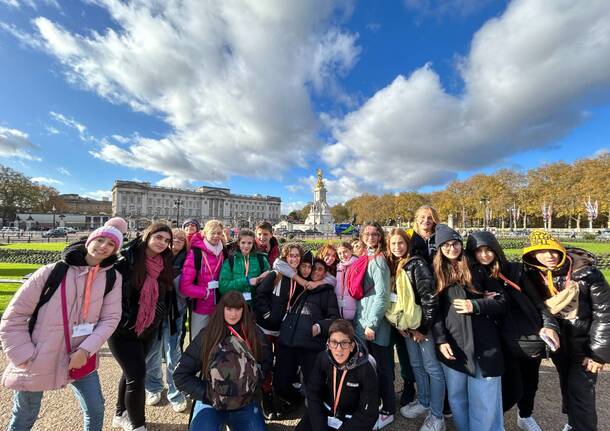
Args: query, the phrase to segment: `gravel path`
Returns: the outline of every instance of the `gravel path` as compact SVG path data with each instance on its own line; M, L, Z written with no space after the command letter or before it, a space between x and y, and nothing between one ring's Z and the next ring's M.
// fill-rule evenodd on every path
M46 392L39 417L33 430L38 431L62 431L82 429L82 418L80 408L70 389L64 389L52 392ZM535 416L543 430L560 431L567 419L560 412L560 396L557 377L554 368L546 362L541 369L540 388L537 394ZM102 388L106 401L105 430L110 430L112 417L116 400L116 387L121 371L109 352L105 347L100 353L100 367L99 371L102 384ZM189 413L175 413L164 398L159 405L147 408L148 430L153 431L185 431ZM605 371L600 377L597 388L597 400L600 430L610 430L610 372ZM4 388L0 388L0 429L5 430L9 421L12 402L12 392ZM389 431L417 431L423 420L407 420L398 415L396 421L385 429ZM292 430L297 421L296 419L274 422L269 425L269 431ZM516 412L514 408L505 415L505 431L517 431L516 422ZM6 358L0 353L0 370L6 366ZM449 419L447 430L454 430Z

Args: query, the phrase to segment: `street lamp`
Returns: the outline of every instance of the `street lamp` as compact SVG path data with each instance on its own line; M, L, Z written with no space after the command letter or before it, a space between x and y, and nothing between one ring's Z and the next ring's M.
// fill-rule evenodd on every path
M184 201L179 198L175 200L174 201L174 207L177 208L176 226L181 226L179 225L180 213L180 206L183 205L184 205Z
M484 230L487 230L488 220L488 210L489 198L485 196L484 196L480 198L480 204L484 206Z
M52 206L53 218L53 228L57 227L56 226L56 218L55 220L56 214L56 209L55 205Z

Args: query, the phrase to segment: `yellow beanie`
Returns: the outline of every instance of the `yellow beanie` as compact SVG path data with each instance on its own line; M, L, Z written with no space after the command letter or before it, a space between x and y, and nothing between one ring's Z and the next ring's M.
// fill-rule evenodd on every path
M531 265L546 273L547 288L552 296L558 293L552 281L552 271L538 263L536 259L532 255L533 253L538 251L551 250L559 252L561 256L561 259L556 268L560 267L565 263L567 255L565 247L550 234L546 231L537 229L531 232L528 239L528 245L524 247L522 256L524 263Z

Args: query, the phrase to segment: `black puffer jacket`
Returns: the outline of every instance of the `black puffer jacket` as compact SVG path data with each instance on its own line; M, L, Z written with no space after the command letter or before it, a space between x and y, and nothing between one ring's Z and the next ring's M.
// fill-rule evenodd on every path
M139 306L140 290L131 284L131 272L135 261L136 249L143 244L139 237L129 242L121 252L122 256L115 265L116 270L120 272L122 276L122 314L121 319L115 333L122 336L136 337L135 328ZM163 282L159 281L159 293L153 323L140 334L139 338L146 338L159 329L159 325L166 316L171 307L172 300L170 294L172 290L170 286L166 286Z
M561 349L569 349L572 356L578 360L587 356L598 362L605 363L610 363L610 288L602 273L597 269L595 256L584 250L576 248L566 248L567 256L572 262L572 272L571 279L577 283L579 288L579 293L577 318L573 321L557 318L561 331ZM526 260L525 275L528 281L524 286L539 307L545 308L543 301L550 297L540 271ZM552 272L554 286L560 291L564 288L570 265L568 258L564 264Z
M298 297L283 321L281 325L279 340L279 344L288 347L297 347L309 349L315 351L320 351L324 350L329 328L332 322L340 317L337 300L333 286L328 284L323 284L312 290L305 290ZM322 332L316 337L312 337L312 325L319 324Z
M518 287L516 287L501 279L497 279L503 285L508 305L508 310L499 320L499 324L503 345L512 356L526 358L535 358L542 357L545 352L545 345L538 335L540 330L543 326L559 332L559 328L556 319L549 313L544 313L544 317L524 291L522 285L523 267L521 263L508 262L502 249L496 238L492 233L484 231L479 231L469 234L466 250L473 262L473 271L479 271L481 277L492 277L489 267L484 267L477 263L475 255L477 248L486 246L493 251L500 264L500 273Z
M265 330L272 331L279 331L281 326L282 321L287 310L291 286L292 282L295 287L292 299L293 303L303 290L299 284L291 280L289 277L283 276L275 271L271 271L257 287L254 304L255 308L257 324ZM280 278L279 284L275 281Z
M423 258L424 258L428 265L432 265L432 261L434 256L436 252L435 237L434 232L428 239L424 239L421 235L414 231L412 232L410 244L411 255L418 255Z
M320 352L310 376L307 390L308 402L308 408L306 413L309 417L312 430L327 430L327 418L332 415L330 408L333 404L333 370L336 369L336 385L338 386L343 371L347 370L343 387L337 408L336 417L344 422L340 429L344 431L370 431L377 421L379 404L378 381L375 369L363 344L356 338L356 348L347 363L341 367L335 363L330 352L326 351Z
M415 302L422 307L422 316L420 325L416 330L425 335L429 332L434 322L438 309L438 298L436 294L434 278L428 264L424 258L417 255L408 260L404 268L414 288Z
M481 292L497 292L496 296L492 298L482 294L474 293L457 284L452 285L439 294L439 313L433 328L433 332L437 346L444 343L449 343L456 359L452 360L447 359L438 351L438 359L453 370L475 376L475 360L479 365L483 377L493 377L502 375L504 368L504 363L497 320L506 310L507 306L505 296L499 283L486 277L481 277L478 272L472 271L473 283L476 289ZM458 314L452 304L455 299L469 299L474 302L475 312L470 314Z

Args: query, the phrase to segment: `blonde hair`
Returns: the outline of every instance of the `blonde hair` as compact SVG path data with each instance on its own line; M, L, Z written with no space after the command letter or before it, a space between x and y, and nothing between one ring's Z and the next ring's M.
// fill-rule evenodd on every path
M186 232L183 230L179 228L173 228L172 231L173 239L179 239L183 241L184 243L183 249L184 249L188 252L190 248L187 239ZM183 250L179 250L174 254L176 254ZM174 252L173 249L173 244L172 247L172 252Z
M224 229L224 226L222 222L218 220L214 219L211 219L206 222L204 226L203 231L205 236L209 235L211 232L217 228L221 228L221 233Z
M418 217L423 213L425 213L432 216L433 221L435 226L440 223L440 217L437 211L432 206L428 205L421 205L416 211L414 217L414 230L420 235L422 235L418 221Z

